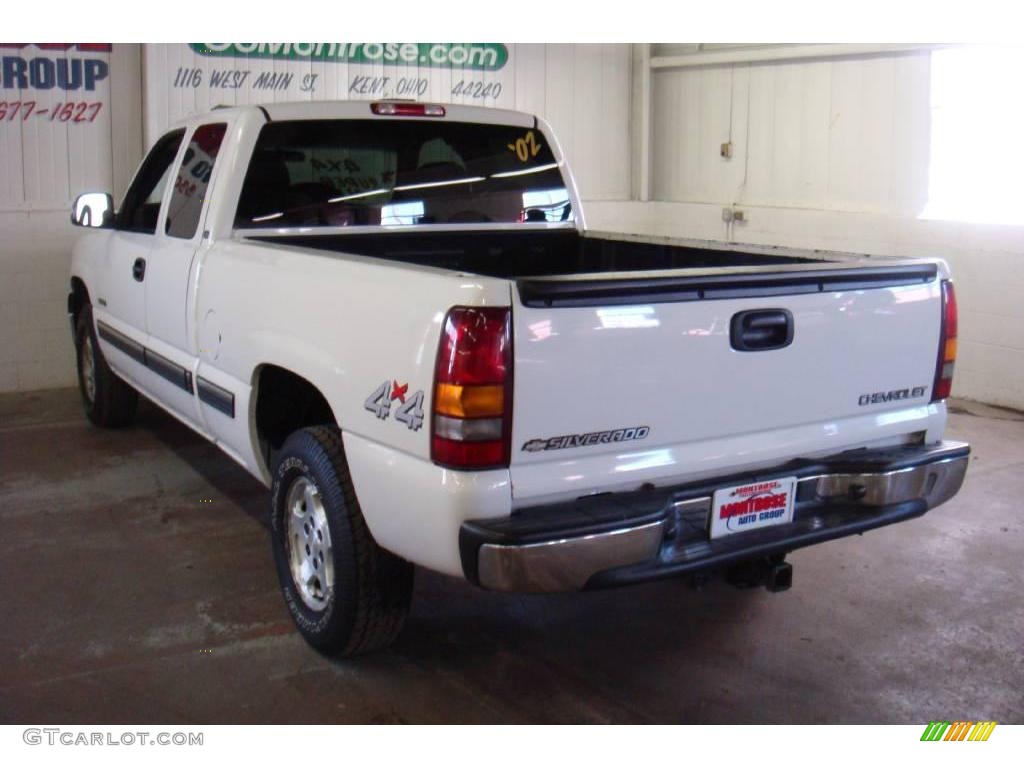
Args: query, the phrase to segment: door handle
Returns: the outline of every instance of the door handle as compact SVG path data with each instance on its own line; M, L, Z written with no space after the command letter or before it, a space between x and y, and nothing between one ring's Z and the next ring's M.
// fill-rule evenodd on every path
M140 257L136 259L133 265L132 272L133 277L136 281L141 282L144 280L146 265L146 260Z
M784 348L793 341L794 327L792 313L785 309L767 309L741 312L733 316L730 329L730 338L731 346L738 351L764 351Z

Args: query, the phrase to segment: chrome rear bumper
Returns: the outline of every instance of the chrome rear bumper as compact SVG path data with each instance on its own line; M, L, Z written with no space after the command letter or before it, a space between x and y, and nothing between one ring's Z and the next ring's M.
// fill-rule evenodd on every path
M585 497L566 504L525 509L506 519L464 523L459 538L466 577L483 587L500 591L543 592L610 586L683 573L716 569L742 560L781 553L916 517L950 499L960 488L968 465L969 446L963 443L945 442L933 445L847 452L824 460L796 461L767 472L723 478L664 490ZM711 541L707 534L714 488L795 475L799 478L793 522Z

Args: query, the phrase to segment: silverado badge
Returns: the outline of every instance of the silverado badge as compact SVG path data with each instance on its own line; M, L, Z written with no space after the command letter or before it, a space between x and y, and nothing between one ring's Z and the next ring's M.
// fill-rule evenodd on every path
M550 438L541 438L528 440L522 447L523 451L532 452L584 447L593 445L645 439L651 429L647 426L637 426L589 433L564 435Z

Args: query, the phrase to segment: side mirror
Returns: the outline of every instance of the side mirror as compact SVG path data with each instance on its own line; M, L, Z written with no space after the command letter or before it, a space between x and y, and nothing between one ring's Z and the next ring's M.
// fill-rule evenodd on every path
M111 226L113 222L114 212L113 198L110 194L97 192L88 192L80 195L75 200L71 214L71 223L76 226L95 228L103 228Z

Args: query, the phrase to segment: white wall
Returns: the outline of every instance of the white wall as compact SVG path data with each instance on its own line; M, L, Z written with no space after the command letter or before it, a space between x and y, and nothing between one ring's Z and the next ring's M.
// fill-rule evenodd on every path
M139 45L114 45L110 52L57 51L28 45L22 48L0 47L0 55L26 60L41 59L51 63L38 65L44 79L0 91L6 114L0 122L0 230L3 246L0 256L0 392L70 385L75 382L73 349L66 307L70 250L77 231L68 223L71 200L80 192L90 189L123 191L141 155L141 77ZM108 66L107 77L96 82L94 90L61 90L46 80L45 69L58 60L100 60ZM74 109L66 120L49 118L56 104L101 104L92 120L92 108ZM25 102L35 102L25 120ZM18 112L13 112L12 103L19 103Z
M668 236L902 256L937 256L948 260L956 279L960 309L960 343L954 394L1020 409L1024 404L1024 228L919 219L928 199L931 117L931 51L925 50L802 60L707 64L651 70L650 202L596 203L587 207L590 227ZM1010 137L1021 126L993 126L992 138L1005 151L1015 151ZM722 207L742 208L747 221L728 225L722 221ZM977 162L999 162L998 153L990 157L981 146ZM721 143L732 141L732 159L720 157Z

